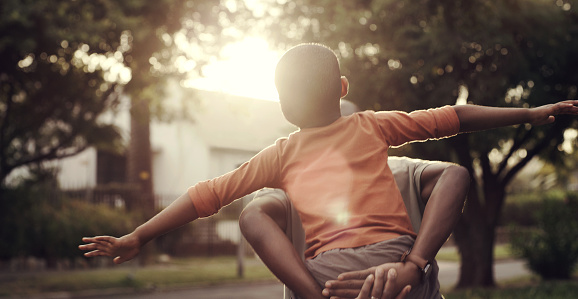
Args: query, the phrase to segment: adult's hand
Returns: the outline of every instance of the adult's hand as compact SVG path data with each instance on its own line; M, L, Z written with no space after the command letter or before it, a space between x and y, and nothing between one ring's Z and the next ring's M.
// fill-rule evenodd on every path
M375 298L392 299L405 298L410 289L410 284L418 284L420 278L417 266L410 263L387 263L376 267L372 267L365 270L347 272L339 275L338 280L332 280L327 282L323 291L324 296L337 299L344 298L370 298L369 294Z
M388 279L384 280L385 273L384 275L382 268L377 267L376 271L375 280L372 274L371 274L366 278L359 294L355 299L405 299L411 290L411 286L409 285L405 286L395 297L395 290L397 283L397 272L395 268L391 268L387 273L387 278Z

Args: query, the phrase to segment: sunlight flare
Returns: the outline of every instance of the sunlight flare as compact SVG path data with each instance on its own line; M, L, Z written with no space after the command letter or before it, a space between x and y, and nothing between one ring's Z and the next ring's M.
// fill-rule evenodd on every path
M248 37L239 42L230 44L224 47L221 52L222 59L211 63L203 68L204 77L190 80L184 82L184 86L208 90L219 91L236 95L269 100L278 100L278 96L274 84L274 70L277 62L281 54L270 49L268 43L263 39L255 37Z

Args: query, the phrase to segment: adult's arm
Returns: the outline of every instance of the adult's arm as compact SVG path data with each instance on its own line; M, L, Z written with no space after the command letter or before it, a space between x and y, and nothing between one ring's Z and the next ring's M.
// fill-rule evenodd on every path
M427 202L419 232L410 255L415 255L429 261L433 260L441 247L447 240L451 234L461 214L469 187L470 181L470 173L463 167L458 165L447 163L434 163L425 168L422 174L421 183L421 199Z
M423 201L427 203L420 228L412 253L431 261L450 235L461 214L466 194L469 187L470 177L468 171L463 167L450 163L441 162L430 164L422 171L420 185L420 195ZM370 273L378 277L378 273L388 273L389 269L395 268L398 274L393 293L397 294L404 286L411 285L416 286L421 280L421 275L416 265L408 262L404 263L389 263L363 270L345 273L341 274L338 279L327 283L323 295L339 298L355 298L359 292L366 278Z

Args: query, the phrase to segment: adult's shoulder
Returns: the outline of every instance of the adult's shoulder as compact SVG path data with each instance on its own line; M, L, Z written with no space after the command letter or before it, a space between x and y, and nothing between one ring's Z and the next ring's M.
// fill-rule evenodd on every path
M388 164L393 173L402 172L414 172L417 170L421 171L430 165L434 164L438 161L432 161L406 157L400 156L388 156Z

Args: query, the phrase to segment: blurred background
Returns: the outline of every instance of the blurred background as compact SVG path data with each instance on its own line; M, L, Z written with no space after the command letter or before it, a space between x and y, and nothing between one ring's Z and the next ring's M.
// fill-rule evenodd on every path
M273 82L274 65L284 50L303 42L320 42L334 49L351 86L348 98L364 109L409 111L446 105L469 104L511 107L533 107L578 97L578 2L569 0L434 1L372 0L343 1L315 0L195 0L123 1L3 0L0 4L0 296L43 296L48 293L119 289L135 291L227 282L276 281L240 237L237 221L239 213L252 196L238 200L215 216L199 220L150 243L139 259L119 268L106 259L85 259L77 248L83 235L124 235L186 191L188 186L232 170L271 143L296 129L282 117ZM537 127L523 125L394 148L389 154L455 162L468 168L473 178L463 216L439 257L456 265L455 282L445 288L449 298L482 298L510 290L521 297L568 298L578 295L578 179L576 143L578 124L576 117L559 116L554 124ZM526 266L522 280L497 282L496 263L505 260L523 261Z

